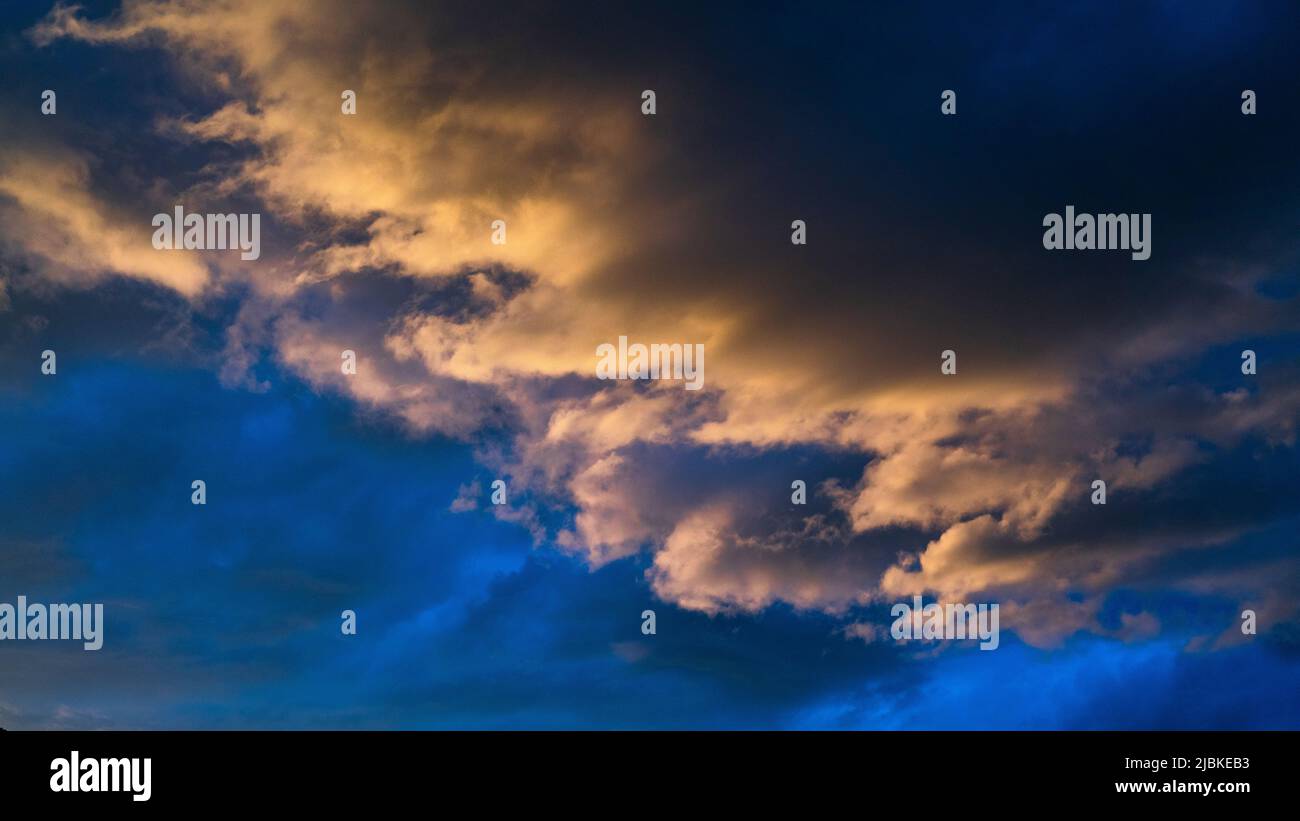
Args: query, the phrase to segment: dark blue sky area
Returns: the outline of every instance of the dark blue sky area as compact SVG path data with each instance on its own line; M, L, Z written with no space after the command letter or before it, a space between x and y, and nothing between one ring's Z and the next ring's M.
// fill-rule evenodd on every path
M708 618L655 601L642 576L644 562L619 562L594 572L551 550L533 548L527 532L479 513L449 513L448 506L469 476L487 480L463 445L414 442L284 378L264 395L224 390L208 372L117 360L64 358L57 379L31 379L4 392L2 469L13 481L0 503L5 523L4 593L54 601L104 601L108 608L106 647L99 654L52 646L6 646L4 718L9 726L206 727L636 727L995 728L1293 727L1300 723L1293 692L1300 661L1294 649L1267 641L1216 653L1183 653L1189 635L1231 619L1230 603L1166 600L1156 611L1179 626L1155 640L1130 644L1082 636L1044 653L1005 635L997 653L958 648L927 659L843 639L829 619L776 607L760 615ZM359 635L344 638L337 627L343 608L358 612ZM208 505L191 506L189 482L200 476L208 482ZM658 635L640 635L640 612L657 609Z

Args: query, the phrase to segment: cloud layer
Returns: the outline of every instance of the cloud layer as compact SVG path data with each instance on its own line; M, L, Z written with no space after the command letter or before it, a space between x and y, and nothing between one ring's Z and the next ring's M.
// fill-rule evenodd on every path
M1106 597L1130 588L1202 594L1261 609L1268 629L1297 618L1294 560L1233 549L1243 538L1296 516L1297 308L1293 285L1296 244L1279 232L1300 167L1284 146L1291 121L1261 121L1275 136L1238 135L1273 172L1264 183L1204 171L1203 154L1156 153L1167 127L1137 125L1137 143L1118 141L1112 101L1126 86L1124 73L1096 75L1096 82L1064 113L1004 80L1045 66L1047 29L1025 20L1007 24L1011 46L989 51L959 38L912 57L889 51L866 60L917 62L915 79L845 84L831 56L780 38L763 39L768 55L723 50L705 67L671 50L673 19L627 18L593 7L562 23L535 9L511 14L359 4L128 2L107 17L60 5L26 31L32 45L157 52L198 107L136 125L175 149L163 168L128 150L119 158L132 172L104 171L70 144L50 145L29 124L0 167L7 291L90 288L116 275L170 289L202 316L230 302L217 369L229 389L259 391L268 361L421 437L445 436L472 444L485 472L509 478L514 501L505 517L593 569L641 559L653 594L691 612L754 614L779 605L838 618L850 638L874 640L866 609L913 595L1005 603L1003 624L1033 646L1052 647L1080 631L1128 641L1160 634L1160 620L1140 608L1108 622ZM263 258L254 264L149 249L148 216L177 202L193 212L247 206L267 214ZM1063 257L1040 251L1039 218L1068 204L1154 212L1153 260ZM618 338L706 345L706 390L595 381L595 347ZM1182 56L1148 67L1172 98L1203 100L1179 115L1155 101L1145 116L1200 118L1210 144L1237 134L1232 103L1215 103ZM958 124L935 116L943 70L964 80ZM810 11L812 39L849 50L834 21ZM1241 376L1239 352L1259 348L1260 375ZM808 483L809 512L788 503L792 480ZM809 221L809 246L788 243L791 219ZM1224 65L1246 47L1244 34L1221 42ZM1093 479L1108 482L1107 507L1089 504ZM940 375L939 353L957 351L958 375ZM644 87L659 93L655 117L639 112ZM357 115L340 114L340 93L357 92ZM340 373L341 351L357 352L357 375ZM775 65L802 65L807 79L788 79ZM506 244L490 242L496 219L507 222ZM922 23L906 12L894 24L908 32ZM1071 123L1027 132L1017 122ZM1197 172L1204 185L1190 193L1181 180Z

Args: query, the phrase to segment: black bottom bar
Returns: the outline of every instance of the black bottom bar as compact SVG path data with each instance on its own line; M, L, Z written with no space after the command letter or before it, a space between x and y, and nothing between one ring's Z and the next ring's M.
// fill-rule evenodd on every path
M867 814L882 812L887 800L915 801L918 808L948 802L970 810L1098 805L1155 808L1200 801L1203 810L1229 813L1256 801L1293 802L1297 795L1296 751L1300 733L1195 732L631 733L217 732L0 732L0 762L6 803L16 798L51 807L151 810L158 807L220 809L291 806L297 809L400 806L393 802L437 802L429 811L453 811L449 801L470 801L476 810L563 808L612 794L637 807L680 813L689 807L735 808L772 802L855 802ZM54 791L51 786L69 787L74 750L83 785L112 787L116 775L120 792ZM148 801L133 800L143 779L145 758L149 758ZM140 759L131 780L130 763L120 759Z

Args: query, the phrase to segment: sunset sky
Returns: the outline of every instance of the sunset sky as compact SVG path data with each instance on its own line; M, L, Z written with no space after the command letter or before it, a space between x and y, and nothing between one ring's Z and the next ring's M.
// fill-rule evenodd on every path
M35 641L0 643L0 727L15 728L568 728L1015 729L1300 728L1300 55L1300 8L1288 3L769 3L85 2L78 6L19 0L0 7L0 599L105 603L104 649ZM889 608L918 594L928 601L999 603L1002 643L990 653L969 642L894 642ZM1152 253L1044 251L1043 216L1070 205L1081 211L1152 214ZM619 339L705 345L705 384L596 380L596 347ZM261 253L154 250L151 218L180 204L190 213L260 213ZM942 90L957 91L957 115L940 114ZM1242 115L1242 89L1257 92L1258 114ZM493 480L507 481L508 504L490 503ZM956 351L957 374L940 374L941 351ZM792 481L807 482L808 505L791 504ZM207 504L191 505L192 480L207 482ZM791 221L806 221L807 245L791 244ZM1258 634L1242 634L1242 610L1256 611ZM57 113L41 114L42 90L57 92ZM357 374L341 373L341 351L356 351ZM40 373L45 349L57 352L57 375ZM338 629L345 609L357 613L357 635ZM1107 482L1107 504L1090 502L1094 479ZM340 112L342 91L356 91L356 115ZM1242 374L1244 349L1257 352L1258 373Z

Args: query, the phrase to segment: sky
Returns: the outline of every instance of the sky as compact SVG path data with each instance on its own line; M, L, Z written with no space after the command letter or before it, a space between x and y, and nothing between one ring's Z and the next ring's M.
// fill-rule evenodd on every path
M104 648L69 642L0 642L0 727L31 728L786 729L1300 729L1300 274L1300 97L1294 39L1300 11L1287 3L698 4L151 1L60 3L17 1L0 10L0 601L103 602ZM1045 251L1042 219L1071 205L1081 212L1151 214L1151 259L1113 251ZM1001 642L893 639L891 606L918 596L928 602L997 603ZM618 340L704 345L704 383L597 379L597 347ZM152 217L185 212L260 214L260 257L224 250L156 250ZM955 351L957 373L941 373L940 352ZM1242 114L1242 90L1256 92L1257 113ZM191 504L193 480L206 482L206 504ZM792 220L805 221L807 244L792 243ZM41 373L44 350L57 352L57 373Z

